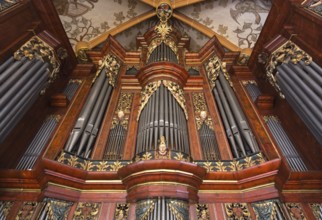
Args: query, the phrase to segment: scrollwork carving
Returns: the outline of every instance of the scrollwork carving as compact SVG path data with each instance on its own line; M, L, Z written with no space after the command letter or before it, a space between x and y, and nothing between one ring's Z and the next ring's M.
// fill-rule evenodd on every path
M186 105L186 101L184 96L184 92L183 91L177 83L165 80L163 80L163 83L166 88L167 86L167 88L171 93L179 104L183 110L185 114L186 118L187 119L188 119L188 115Z
M214 128L212 120L208 115L208 110L205 99L203 93L193 93L192 96L193 100L193 104L195 113L195 117L197 128L199 131L203 123L205 123L210 129L214 130Z
M19 49L14 53L14 58L19 61L22 57L26 57L30 59L35 59L40 60L49 64L48 68L50 72L49 81L49 83L53 82L57 77L60 70L61 63L60 62L53 48L37 36L34 36Z
M230 77L226 69L226 62L221 62L221 60L216 56L215 56L210 59L209 60L207 65L206 66L207 75L209 80L210 85L213 89L215 86L215 82L217 79L221 71L224 75L224 76L229 83L232 88L233 86L233 85L230 79Z
M141 91L141 95L140 108L139 108L137 120L139 120L141 112L147 103L149 99L153 94L159 87L161 85L161 81L154 81L156 82L152 82L145 86L143 90Z
M276 72L277 70L277 66L281 65L282 63L286 63L291 62L295 64L296 64L300 61L304 61L306 64L310 64L312 61L312 57L309 56L306 52L302 50L295 44L291 41L287 41L287 42L274 51L271 55L266 66L266 76L270 83L280 95L280 97L284 99L285 97L281 90L280 86L279 86L275 77Z
M114 55L109 54L105 56L104 59L99 61L99 67L96 73L96 75L92 82L94 82L102 70L105 68L106 72L106 76L107 76L109 80L109 84L115 87L116 79L120 68L120 64L119 63Z

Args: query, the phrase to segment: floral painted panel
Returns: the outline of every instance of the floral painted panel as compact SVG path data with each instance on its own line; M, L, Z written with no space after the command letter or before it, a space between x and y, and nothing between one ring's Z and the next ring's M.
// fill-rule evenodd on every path
M136 0L76 0L72 1L66 0L53 0L53 2L72 45L73 46L80 41L89 41L103 33L141 14L151 10L151 7Z
M271 7L271 0L208 0L208 1L192 5L178 10L182 13L197 21L223 36L233 43L241 48L253 48L265 21L268 15L268 13Z

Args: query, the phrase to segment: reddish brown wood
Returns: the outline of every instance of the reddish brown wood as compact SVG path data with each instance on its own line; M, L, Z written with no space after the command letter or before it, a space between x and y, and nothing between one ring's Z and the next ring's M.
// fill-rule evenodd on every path
M190 148L190 154L194 161L195 160L202 160L203 158L202 150L201 148L199 136L197 129L196 124L195 118L193 105L192 100L192 94L190 93L186 95L186 107L187 105L188 116L189 120L187 122L189 138Z

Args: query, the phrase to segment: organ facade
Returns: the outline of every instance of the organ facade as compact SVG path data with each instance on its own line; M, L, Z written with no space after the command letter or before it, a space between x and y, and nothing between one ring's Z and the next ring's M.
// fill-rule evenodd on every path
M321 126L322 66L319 39L321 29L309 29L313 24L321 28L321 16L303 7L299 2L275 0L266 23L251 55L244 61L242 52L229 49L214 36L197 52L190 52L190 37L181 32L173 14L176 4L172 1L158 1L154 6L156 20L147 31L136 36L136 51L127 51L115 37L110 35L98 47L90 47L84 42L79 43L75 54L68 40L51 1L28 0L19 2L1 12L2 28L22 24L20 29L7 29L12 39L3 36L0 71L1 75L1 106L0 219L161 219L165 220L196 219L322 219ZM25 15L29 20L23 20L20 15Z

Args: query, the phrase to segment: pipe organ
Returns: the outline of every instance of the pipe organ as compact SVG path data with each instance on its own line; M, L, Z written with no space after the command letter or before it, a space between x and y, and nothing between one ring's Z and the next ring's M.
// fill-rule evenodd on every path
M78 42L81 62L74 66L66 62L59 63L53 49L38 37L34 37L0 65L0 144L1 164L6 168L0 170L0 219L88 219L143 220L276 219L320 219L322 210L320 159L319 155L322 130L321 69L309 56L295 48L293 44L287 44L276 50L278 41L265 46L265 52L270 52L270 56L260 56L258 60L246 54L247 50L231 51L227 43L204 27L199 26L176 9L184 5L183 1L162 0L158 1L141 1L140 5L149 3L157 9L144 14L148 27L147 32L136 36L137 50L128 51L121 45L114 31L99 46L92 42ZM197 52L192 52L189 35L195 30L201 31L210 40ZM296 5L296 1L275 0L273 7L282 5L281 10L285 11L288 3ZM32 0L21 3L26 7L41 0ZM181 30L189 24L193 29L187 33ZM47 36L51 45L58 44L56 40ZM159 23L155 25L153 14L159 18ZM132 26L131 22L124 22L124 27ZM265 71L256 77L255 72ZM252 51L258 55L258 47ZM283 121L283 117L293 119ZM270 90L272 85L277 92ZM252 62L252 66L245 63Z

